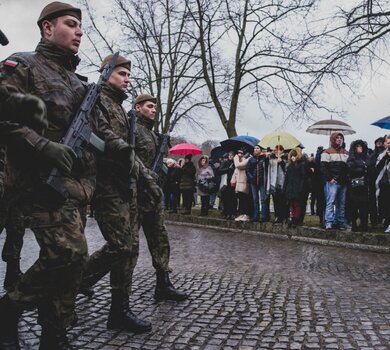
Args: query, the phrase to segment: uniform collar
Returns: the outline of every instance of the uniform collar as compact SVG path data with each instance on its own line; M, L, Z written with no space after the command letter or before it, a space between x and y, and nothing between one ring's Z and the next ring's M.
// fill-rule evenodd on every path
M47 39L42 38L37 47L36 51L43 55L43 56L52 60L69 70L74 72L79 62L80 62L80 58L76 55L70 53L46 40Z
M146 117L141 114L137 113L137 119L138 123L144 126L150 130L152 130L154 126L155 120L151 119Z
M110 97L116 102L120 104L122 104L122 102L128 98L127 94L122 91L109 82L105 82L103 85L102 91L108 95Z

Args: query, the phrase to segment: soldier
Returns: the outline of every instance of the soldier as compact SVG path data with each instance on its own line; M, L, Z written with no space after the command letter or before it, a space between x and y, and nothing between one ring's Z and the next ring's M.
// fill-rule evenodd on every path
M17 175L17 186L24 195L22 202L27 204L30 226L41 248L38 259L17 282L13 289L0 299L0 348L19 349L17 326L23 310L38 307L38 321L42 328L40 349L68 349L69 345L66 334L66 327L70 325L74 316L75 299L81 281L83 268L88 256L80 210L91 198L95 183L95 157L92 151L85 151L82 160L72 167L76 157L71 147L58 143L66 132L77 109L80 105L86 92L87 84L74 72L79 61L77 54L83 33L81 29L81 10L65 3L53 2L43 8L38 20L42 38L34 53L16 53L0 65L0 71L5 77L1 84L15 87L23 93L30 93L43 99L47 109L48 128L43 137L29 128L21 127L12 134L19 140L7 149L7 164ZM55 207L50 202L50 196L43 196L41 184L54 166L61 172L58 179L69 193L69 197L62 205ZM128 146L111 133L102 115L97 110L92 114L91 127L96 131L96 124L104 135L107 149L130 155Z
M152 262L153 266L156 270L156 285L154 297L157 301L166 300L182 301L188 298L187 294L174 288L169 278L170 266L169 268L170 248L168 236L164 223L164 218L162 202L162 198L152 201L148 198L144 198L145 189L139 181L138 196L138 230L142 226L152 258ZM159 139L153 129L156 112L156 98L148 94L140 94L135 100L134 106L137 114L136 153L144 165L150 169L158 151ZM134 249L134 257L132 269L134 269L137 260L138 252L137 238Z
M92 254L85 270L82 285L82 290L89 288L102 278L106 273L110 272L111 298L111 307L107 325L108 329L120 329L140 333L150 331L152 327L150 322L140 319L132 313L129 307L129 290L132 276L129 270L131 256L132 236L130 218L130 204L131 194L129 188L130 169L123 166L122 160L105 154L98 159L97 186L93 201L95 212L95 218L104 237L107 242L102 248ZM130 132L127 116L122 106L122 102L127 98L126 93L129 81L131 62L123 57L119 56L115 67L107 83L103 85L100 102L100 107L115 133L125 141L128 141ZM111 61L113 55L109 55L103 60L100 70L104 69L105 65Z

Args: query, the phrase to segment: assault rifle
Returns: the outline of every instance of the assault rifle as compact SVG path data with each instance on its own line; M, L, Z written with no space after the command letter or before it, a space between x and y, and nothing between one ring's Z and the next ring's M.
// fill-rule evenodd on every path
M102 88L102 84L108 80L116 64L119 52L114 54L110 63L106 65L97 83L93 83L89 85L87 92L65 135L60 142L72 148L81 164L84 152L90 144L97 150L103 152L105 147L104 141L93 133L90 126L90 115L99 97ZM50 196L45 200L49 200L50 205L58 207L62 205L69 197L69 193L60 180L61 174L58 168L53 168L46 182L43 194Z
M133 150L135 150L135 146L136 128L136 113L134 109L132 109L127 113L129 120L130 130L129 134L128 143ZM132 176L129 176L128 187L130 191L130 195L133 196L135 195L137 188L137 183L136 179Z
M163 162L163 158L169 143L171 133L178 120L178 114L176 114L171 123L169 129L167 133L162 135L159 148L151 168L152 172L153 170L157 175L161 170L165 174L167 174L168 170L166 166Z

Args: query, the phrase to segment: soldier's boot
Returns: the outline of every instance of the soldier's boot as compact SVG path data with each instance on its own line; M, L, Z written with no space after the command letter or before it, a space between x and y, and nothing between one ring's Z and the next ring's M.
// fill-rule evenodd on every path
M186 300L189 296L184 292L180 291L174 287L169 278L169 273L165 271L156 271L156 286L155 290L154 297L156 301L166 300L181 301Z
M6 273L4 280L4 289L8 290L13 287L22 274L21 270L20 269L20 261L19 259L15 259L7 262Z
M75 348L71 346L67 337L67 333L65 329L58 329L52 326L48 325L43 325L41 334L39 350L74 350Z
M131 311L129 307L129 298L128 294L123 292L119 290L112 290L112 295L111 306L107 324L107 329L118 329L132 332L137 333L141 333L148 332L152 330L152 326L150 322L139 318L134 314Z
M18 322L23 310L16 306L9 298L7 294L0 299L0 350L20 350L18 338Z

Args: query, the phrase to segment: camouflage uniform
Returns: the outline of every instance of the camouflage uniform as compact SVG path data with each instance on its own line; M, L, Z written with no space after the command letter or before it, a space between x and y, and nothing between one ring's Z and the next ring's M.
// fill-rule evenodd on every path
M130 169L125 167L119 158L105 153L98 160L97 185L93 201L95 216L101 231L107 243L100 249L92 254L85 270L82 286L86 288L91 286L101 279L106 273L110 272L111 288L122 291L127 294L131 279L131 273L129 269L129 261L131 253L131 242L129 192L128 185ZM116 135L127 142L129 132L129 125L126 114L121 103L126 99L127 95L109 83L104 84L101 95L100 102L101 109Z
M38 306L39 324L48 325L62 330L70 324L73 318L75 299L81 280L82 269L88 257L86 240L83 231L83 225L79 209L90 200L95 186L95 155L89 151L85 152L83 161L86 166L81 169L75 169L70 176L61 176L60 179L71 196L59 209L53 209L38 202L42 180L46 178L53 165L39 154L49 141L58 142L66 131L76 110L80 104L86 92L86 83L74 73L79 59L42 38L34 53L19 53L12 55L9 59L17 63L13 68L1 63L0 70L5 76L5 83L16 87L23 93L31 93L41 98L46 103L49 127L44 137L25 127L14 127L13 133L8 133L14 143L7 149L7 162L12 170L12 175L19 179L13 188L23 193L22 201L26 206L30 220L30 225L41 248L39 259L31 266L8 294L8 298L21 309L31 309ZM106 137L106 146L115 148L116 138L110 132L102 115L95 112L93 118L94 130L97 124Z
M137 215L138 229L142 226L152 258L153 267L157 270L166 272L170 271L169 265L170 249L168 234L164 224L164 214L162 201L158 202L151 201L143 196L145 189L139 182L138 195L138 211ZM137 120L136 146L135 150L137 155L145 166L150 169L155 158L159 144L159 138L153 130L154 120L148 119L139 114ZM133 269L137 261L138 251L138 237L134 242L135 256L133 260Z

